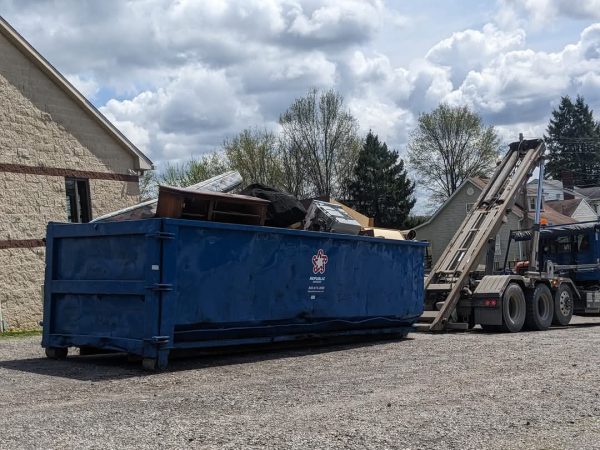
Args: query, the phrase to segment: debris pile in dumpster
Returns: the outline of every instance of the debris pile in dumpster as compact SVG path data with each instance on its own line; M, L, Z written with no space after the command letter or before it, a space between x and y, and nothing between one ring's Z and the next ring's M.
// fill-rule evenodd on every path
M98 217L91 222L102 222L134 220L158 217L190 219L296 229L367 236L398 240L413 240L414 236L405 231L375 227L373 219L330 197L300 200L288 193L269 186L257 183L251 184L240 191L243 181L239 171L230 171L185 188L159 185L159 198L151 200Z
M256 183L248 186L239 193L241 194L264 199L269 201L265 225L269 226L287 228L296 225L300 226L306 215L306 210L300 201L290 194L271 187Z
M151 199L130 207L124 208L99 217L90 222L99 222L118 221L143 219L155 217L158 199ZM238 171L229 171L188 187L187 189L195 191L204 191L230 193L240 187L242 183L242 178Z
M204 192L187 189L164 186L159 186L159 193L156 217L190 219L253 225L264 225L269 201L259 198L241 195L212 192Z

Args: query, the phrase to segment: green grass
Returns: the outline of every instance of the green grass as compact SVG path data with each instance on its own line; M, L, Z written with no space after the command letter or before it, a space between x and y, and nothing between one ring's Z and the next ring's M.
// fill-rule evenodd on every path
M8 331L0 333L0 339L5 338L16 338L23 337L40 336L42 332L37 329L32 330L12 331Z

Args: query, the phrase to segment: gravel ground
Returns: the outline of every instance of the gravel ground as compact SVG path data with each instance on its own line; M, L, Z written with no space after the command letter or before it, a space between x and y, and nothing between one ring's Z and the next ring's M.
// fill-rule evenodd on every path
M442 335L412 334L410 339L365 344L173 360L167 373L148 374L119 355L88 357L75 356L63 362L43 359L38 338L0 338L0 448L259 448L541 448L600 448L600 350L600 318L578 318L579 325L545 332L489 335L478 332Z

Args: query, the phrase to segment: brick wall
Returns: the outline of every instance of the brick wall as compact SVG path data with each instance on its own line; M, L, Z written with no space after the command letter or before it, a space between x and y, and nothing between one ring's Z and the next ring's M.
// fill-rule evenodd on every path
M21 166L66 169L128 175L135 166L135 159L123 147L29 60L0 35L0 163ZM67 211L64 176L56 176L0 171L0 242L9 240L42 239L45 235L47 221L67 221ZM44 247L31 248L0 248L0 306L5 324L10 328L34 328L41 318L41 288L44 270ZM89 180L93 217L139 202L139 190L136 182L99 179Z

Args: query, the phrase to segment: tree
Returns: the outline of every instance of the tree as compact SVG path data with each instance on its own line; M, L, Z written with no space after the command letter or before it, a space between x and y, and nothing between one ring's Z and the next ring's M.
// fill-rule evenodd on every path
M283 170L281 158L277 146L277 138L273 132L267 130L253 129L246 129L233 138L225 141L224 146L225 153L230 165L231 169L239 172L246 184L259 183L275 187L282 187Z
M428 221L428 220L432 217L428 215L410 215L406 220L404 224L404 228L407 229L411 229L416 227Z
M499 140L493 127L485 127L480 117L465 106L454 107L441 103L434 111L419 116L417 128L412 132L408 146L408 157L410 165L416 172L424 188L431 193L431 202L434 206L444 203L467 178L475 176L489 176L493 171L498 154Z
M554 110L547 129L548 136L545 137L549 153L547 167L547 175L555 179L562 179L562 171L572 171L574 185L582 186L597 184L600 177L600 124L594 120L592 111L581 96L577 96L575 103L567 96L561 98L558 109Z
M410 212L416 201L414 195L415 184L408 179L403 160L399 156L397 152L389 150L385 143L380 143L379 138L370 131L358 156L358 161L354 169L353 179L348 183L349 198L348 203L359 212L373 218L376 226L392 228L402 228L405 224Z
M142 202L156 197L156 187L157 183L155 171L151 170L146 170L139 178L139 182L140 198Z
M286 183L290 184L290 192L298 196L308 195L328 196L338 194L343 189L345 180L355 165L360 145L357 133L358 125L356 119L344 108L342 96L332 90L321 93L316 89L312 89L304 97L296 99L292 104L280 117L282 158Z
M162 172L157 178L158 183L172 186L185 187L198 183L227 171L229 167L228 163L221 154L214 152L195 159L191 159L185 163L177 164L168 164Z

